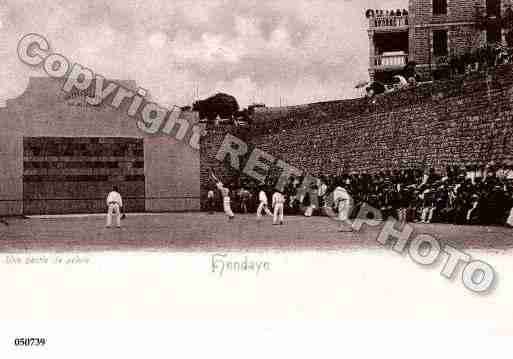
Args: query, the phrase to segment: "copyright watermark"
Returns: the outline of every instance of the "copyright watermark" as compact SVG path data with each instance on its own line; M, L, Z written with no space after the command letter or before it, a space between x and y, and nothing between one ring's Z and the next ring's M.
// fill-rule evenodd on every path
M134 91L113 81L108 80L103 76L78 63L74 63L61 54L53 52L47 39L39 34L32 33L24 36L18 43L17 51L19 59L24 63L33 67L42 67L49 77L65 80L61 90L69 94L72 90L93 92L93 96L86 96L87 104L96 106L104 103L116 109L122 106L127 107L127 115L137 119L137 127L147 134L153 134L162 133L169 136L173 132L176 139L180 141L188 141L188 145L199 151L199 142L202 130L200 126L191 124L181 116L182 111L180 107L175 106L170 110L154 102L146 100L147 91L141 87Z

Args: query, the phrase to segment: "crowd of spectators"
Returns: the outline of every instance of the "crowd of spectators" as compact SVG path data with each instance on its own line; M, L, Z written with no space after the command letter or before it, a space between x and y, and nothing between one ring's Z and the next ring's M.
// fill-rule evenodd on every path
M353 217L357 215L361 205L365 203L381 211L384 218L391 216L403 222L442 223L491 225L506 225L513 226L513 181L510 175L513 171L504 169L496 169L490 166L480 169L475 168L469 172L469 168L448 167L444 176L436 173L432 170L424 171L416 170L391 171L374 174L361 173L357 174L345 174L338 176L321 176L318 181L306 184L303 177L291 177L283 190L286 199L285 212L289 215L325 215L324 206L334 206L329 194L338 186L342 186L348 191L354 200ZM258 192L263 189L271 195L274 189L270 186L259 186L252 182L236 183L231 186L232 203L235 211L246 213L254 212L258 204ZM312 195L317 196L316 206L311 199Z

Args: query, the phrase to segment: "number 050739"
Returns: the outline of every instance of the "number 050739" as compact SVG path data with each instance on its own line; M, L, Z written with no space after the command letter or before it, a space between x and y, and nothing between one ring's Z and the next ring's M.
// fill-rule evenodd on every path
M43 346L47 343L45 338L26 338L18 337L20 338L15 338L14 343L15 346Z

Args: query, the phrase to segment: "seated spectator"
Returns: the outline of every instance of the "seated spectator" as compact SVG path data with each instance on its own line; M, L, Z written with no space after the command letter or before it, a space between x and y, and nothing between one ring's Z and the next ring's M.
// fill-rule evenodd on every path
M361 204L365 203L381 210L384 217L395 216L402 222L420 220L425 223L444 222L463 224L504 224L513 227L513 185L503 173L506 169L490 165L481 169L477 166L462 168L458 166L447 167L443 176L431 169L411 169L399 171L383 171L379 173L343 173L337 176L319 176L322 180L318 183L313 182L301 190L304 177L290 177L285 187L286 209L289 214L299 214L308 216L327 213L321 209L323 205L333 207L332 192L338 184L348 189L354 201L355 216ZM249 210L254 211L258 202L254 195L249 197L247 206L240 203L241 211ZM255 184L238 184L232 187L249 189L256 195ZM318 196L319 203L313 201L313 194ZM243 197L244 191L240 190L239 197ZM210 202L206 209L214 207ZM474 173L466 179L467 173ZM212 201L212 193L208 199Z

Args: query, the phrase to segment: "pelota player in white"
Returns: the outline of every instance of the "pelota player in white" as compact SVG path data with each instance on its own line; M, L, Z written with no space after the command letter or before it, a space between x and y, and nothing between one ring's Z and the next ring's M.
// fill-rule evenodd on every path
M335 205L338 210L338 214L337 218L340 223L339 232L351 232L352 230L351 224L347 223L349 219L350 214L352 210L352 202L353 202L352 198L345 188L341 187L342 186L337 186L334 191L333 195L334 197L334 201Z
M120 218L121 220L121 207L123 206L122 202L122 198L118 191L117 187L114 186L112 191L108 194L106 202L107 202L108 209L106 226L107 228L111 227L112 223L112 216L115 216L116 225L117 229L121 227Z
M260 219L262 216L262 209L266 214L270 216L273 216L268 207L268 199L263 187L262 187L260 191L259 192L259 201L260 203L257 209L257 219Z
M277 225L279 219L279 224L282 225L284 221L284 214L283 212L285 200L283 194L278 191L277 191L273 194L272 201L272 206L274 210L273 223L273 225Z
M213 172L210 173L212 180L216 181L216 186L219 190L222 196L223 200L223 208L224 212L229 218L231 221L234 217L234 214L231 208L229 192L229 189L223 185L223 183L215 176Z

